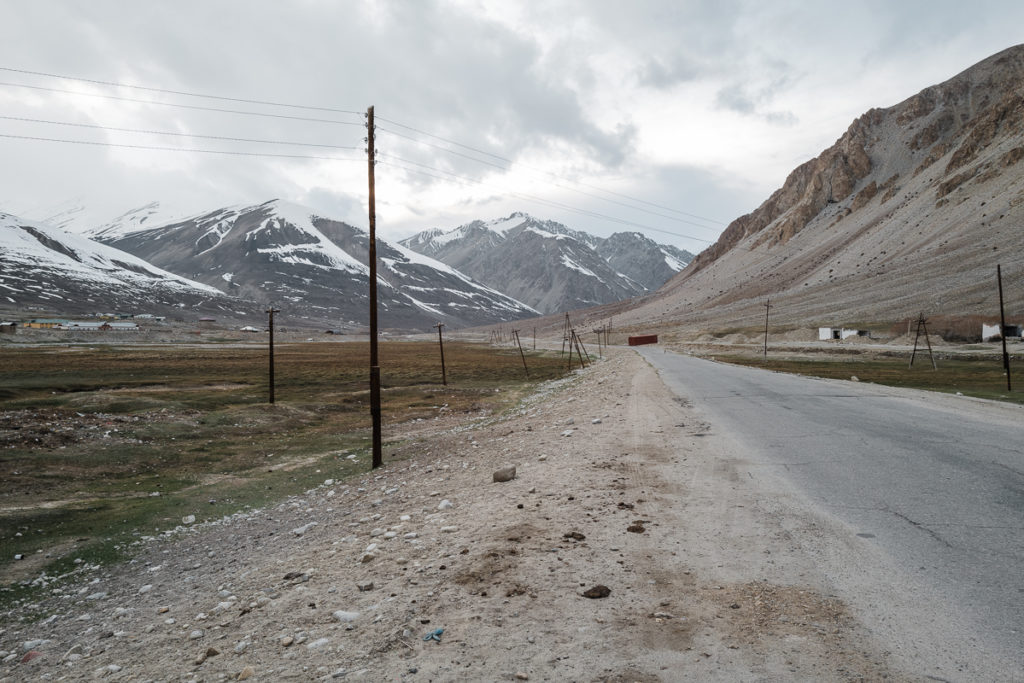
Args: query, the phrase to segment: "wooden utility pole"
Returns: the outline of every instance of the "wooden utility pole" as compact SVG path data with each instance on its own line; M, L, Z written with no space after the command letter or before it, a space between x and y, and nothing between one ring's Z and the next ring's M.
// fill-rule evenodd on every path
M382 465L381 407L380 386L380 371L378 355L377 274L375 235L375 141L374 107L370 106L366 114L367 124L367 145L369 197L368 204L369 234L369 296L370 310L369 314L370 324L370 394L372 429L372 469Z
M910 362L910 367L912 367L915 359L918 340L923 329L929 354L933 368L933 370L937 370L937 365L934 358L926 325L926 320L922 311L919 315L917 323L914 345Z
M438 330L442 375L443 385L447 385L444 353L442 331L444 324L439 322L435 326Z
M1003 300L1003 291L1001 279L1001 265L997 263L997 276L1000 307L1000 334L1002 342L1002 352L1003 364L1006 376L1007 388L1008 392L1012 391L1009 356L1006 345L1006 327Z
M569 313L565 312L565 319L563 325L563 332L562 349L561 353L564 354L565 352L566 343L568 342L570 347L570 371L571 369L571 362L572 348L570 336L571 324Z
M275 309L272 304L266 311L268 315L269 347L269 404L275 403L274 344L274 313L280 312L280 309Z
M512 333L514 337L520 352L525 374L528 379L529 375L526 361L524 351L523 351L519 335L519 330L513 330Z
M771 307L770 298L766 300L765 306L766 310L765 319L764 342L764 349L763 354L765 358L767 357L768 339L769 313Z

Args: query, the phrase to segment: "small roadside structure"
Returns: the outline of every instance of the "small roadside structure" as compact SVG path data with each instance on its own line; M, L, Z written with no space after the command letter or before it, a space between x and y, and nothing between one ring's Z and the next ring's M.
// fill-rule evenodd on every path
M651 335L637 335L628 337L628 346L634 346L652 344L658 344L658 334L653 334Z
M17 323L12 321L0 321L0 334L15 334L17 330Z
M853 337L866 337L870 338L870 332L866 330L862 330L839 327L818 327L818 337L820 341L835 340L844 340Z
M987 324L982 323L982 341L989 341L998 340L1002 337L999 323ZM1024 325L1005 324L1005 329L1006 339L1024 337Z

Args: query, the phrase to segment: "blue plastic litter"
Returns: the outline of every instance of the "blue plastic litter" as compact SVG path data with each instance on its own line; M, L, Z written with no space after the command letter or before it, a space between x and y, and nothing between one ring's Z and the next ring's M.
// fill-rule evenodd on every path
M422 640L427 641L433 640L439 642L444 631L443 628L439 628L426 635Z

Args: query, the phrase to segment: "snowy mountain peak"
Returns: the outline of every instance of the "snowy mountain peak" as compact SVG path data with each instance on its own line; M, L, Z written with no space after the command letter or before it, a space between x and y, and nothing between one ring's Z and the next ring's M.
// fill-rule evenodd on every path
M40 306L64 312L94 311L113 306L128 308L140 306L158 306L164 309L207 301L227 303L227 299L216 289L168 272L130 254L56 227L0 212L0 294L9 304L21 307Z
M158 201L154 201L129 211L99 226L86 229L84 234L92 238L105 238L110 239L171 222L178 218L174 214L163 209Z

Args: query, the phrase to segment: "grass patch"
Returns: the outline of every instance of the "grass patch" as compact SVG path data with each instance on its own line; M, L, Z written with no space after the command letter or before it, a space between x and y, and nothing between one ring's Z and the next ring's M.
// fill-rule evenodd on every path
M1024 392L1016 389L1012 392L1006 392L1006 379L1000 360L988 358L943 359L938 361L938 370L933 370L927 356L917 359L911 368L907 358L883 358L831 360L827 359L779 359L734 355L730 356L718 355L716 359L740 365L752 366L789 373L819 377L849 380L852 375L865 382L951 393L1024 404ZM1024 375L1017 382L1024 382Z
M30 598L35 590L27 581L44 573L53 577L74 570L74 559L101 564L123 558L140 535L151 535L180 524L183 516L195 515L200 522L273 502L331 479L340 479L369 470L369 348L367 343L280 344L275 348L276 404L268 405L267 356L265 345L236 348L191 345L148 347L46 347L0 348L0 467L5 473L0 485L0 607ZM537 382L564 375L564 362L555 354L529 353L530 380L525 379L519 352L461 343L445 345L448 386L442 386L437 344L389 342L380 345L384 437L388 439L388 425L451 414L492 414L503 410Z

